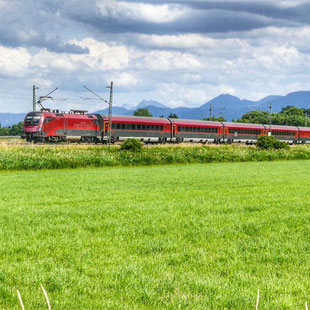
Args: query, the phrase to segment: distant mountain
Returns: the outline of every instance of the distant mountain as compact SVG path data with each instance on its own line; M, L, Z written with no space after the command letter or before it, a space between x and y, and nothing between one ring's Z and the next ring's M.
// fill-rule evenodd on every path
M295 106L301 108L306 108L310 109L310 91L299 91L287 94L286 96L269 96L257 101L252 101L240 98L227 94L223 94L198 107L192 108L184 107L170 108L160 102L143 100L135 108L130 108L115 106L113 108L113 115L132 115L135 110L139 108L148 108L152 115L157 117L162 116L167 117L171 113L177 114L179 118L188 119L201 119L210 115L210 103L212 106L212 116L223 116L230 121L239 118L247 112L258 109L263 110L268 110L267 106L271 103L273 112L280 112L281 109L289 105ZM24 119L25 115L26 114L0 113L0 122L3 127L15 124ZM108 109L104 109L95 112L95 113L108 114Z
M280 99L284 97L285 96L274 96L270 95L272 96L268 96L262 99L257 102L255 102L259 105L266 105L270 104L270 103Z
M127 109L122 107L114 106L113 109L113 114L116 115L128 115L128 116L133 114L134 110ZM92 113L104 114L108 114L109 113L109 109L107 108L103 110L99 110Z
M298 92L294 92L287 95L279 98L273 101L271 101L272 105L272 110L275 112L279 112L282 108L287 106L290 105L300 108L310 108L310 92L308 91L300 91Z
M159 108L168 108L168 107L161 103L156 101L148 100L144 100L140 102L135 108L135 109L144 108L151 106Z

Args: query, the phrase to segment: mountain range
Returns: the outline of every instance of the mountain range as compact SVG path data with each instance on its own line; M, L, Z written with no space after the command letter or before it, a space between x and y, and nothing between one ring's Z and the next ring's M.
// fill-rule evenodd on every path
M227 94L223 94L205 103L199 107L190 108L186 107L169 108L169 107L159 102L150 100L151 101L144 100L133 108L129 108L116 106L113 107L113 115L132 115L135 110L139 108L148 108L148 109L154 117L162 116L167 117L171 113L175 113L179 118L188 119L201 119L210 115L210 105L212 105L212 116L224 116L228 121L239 118L247 112L254 110L267 110L268 105L272 104L272 112L280 112L282 108L290 105L302 108L310 108L310 91L299 91L290 93L285 96L268 96L258 101L254 101L243 99ZM20 113L16 114L12 113L0 113L0 122L3 127L15 124L24 119L26 113ZM106 114L108 113L108 109L96 111L94 113Z
M240 118L244 113L254 110L268 110L268 106L272 103L272 112L280 112L282 108L290 105L302 108L310 108L310 91L300 91L291 93L285 96L268 96L258 101L254 101L243 99L227 94L223 94L198 107L191 108L185 107L170 108L161 103L154 101L143 101L137 106L135 108L129 109L122 107L113 106L113 114L118 115L132 115L137 108L147 108L153 116L157 117L160 116L168 117L169 113L175 113L179 118L188 119L201 119L210 116L210 105L212 105L212 116L224 116L229 121ZM108 114L108 109L96 111L96 113Z

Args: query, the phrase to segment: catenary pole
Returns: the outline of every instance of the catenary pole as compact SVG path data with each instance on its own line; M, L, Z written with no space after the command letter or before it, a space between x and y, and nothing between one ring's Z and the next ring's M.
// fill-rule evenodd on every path
M271 119L272 111L272 104L271 102L268 106L269 110L269 123L270 129L271 131L271 124L272 126L271 122L272 123Z
M112 129L112 112L113 96L113 82L112 80L110 86L107 86L107 88L110 88L110 92L109 109L109 113L108 117L109 125L109 133L108 142L109 146L111 145Z
M36 87L37 86L33 85L33 111L36 111Z
M105 102L109 105L108 124L107 141L107 142L110 147L111 143L112 133L111 134L112 128L112 112L113 94L113 82L111 82L110 86L107 86L107 88L110 88L110 100L108 101L103 98L87 87L85 86L83 86L84 88L93 94L100 100L104 101ZM89 98L84 98L83 99L89 100L93 100L95 99Z

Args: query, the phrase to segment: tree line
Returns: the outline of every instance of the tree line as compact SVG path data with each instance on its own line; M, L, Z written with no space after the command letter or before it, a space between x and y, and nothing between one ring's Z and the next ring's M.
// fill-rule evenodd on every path
M20 122L18 123L8 127L2 127L0 123L0 136L20 136L23 130L23 122Z

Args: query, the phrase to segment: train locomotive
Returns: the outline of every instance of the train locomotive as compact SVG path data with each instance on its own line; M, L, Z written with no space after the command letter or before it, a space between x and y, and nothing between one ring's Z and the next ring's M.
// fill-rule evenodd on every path
M188 120L168 118L124 116L112 116L111 142L123 141L129 138L135 138L147 143L174 143L189 142L212 143L236 143L255 144L259 136L266 135L273 136L277 139L290 144L301 144L310 143L310 128L306 127L270 125L210 121ZM109 127L108 115L93 114L86 111L78 110L71 110L70 112L50 111L34 111L27 114L24 121L24 129L21 137L25 139L29 142L60 142L71 141L93 143L106 143L108 139Z

